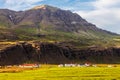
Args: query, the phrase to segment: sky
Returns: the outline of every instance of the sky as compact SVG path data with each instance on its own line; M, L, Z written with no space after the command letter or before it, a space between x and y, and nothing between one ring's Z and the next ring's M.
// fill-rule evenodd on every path
M120 0L0 0L0 9L5 8L18 11L21 10L26 10L31 8L35 6L42 5L44 4L53 6L58 7L65 10L70 10L75 13L79 13L78 14L89 22L94 24L98 27L106 30L120 34L120 24L119 26L120 22Z

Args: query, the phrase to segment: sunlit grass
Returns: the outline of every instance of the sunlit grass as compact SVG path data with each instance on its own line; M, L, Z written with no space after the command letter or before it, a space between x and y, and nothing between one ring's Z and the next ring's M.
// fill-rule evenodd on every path
M23 70L18 72L0 73L0 80L120 80L120 69L119 65L118 67L110 67L112 68L105 67L107 65L101 65L104 66L104 67L59 67L58 69L58 67L54 65L55 66L49 66L45 65L43 66L42 67L38 69L28 70Z

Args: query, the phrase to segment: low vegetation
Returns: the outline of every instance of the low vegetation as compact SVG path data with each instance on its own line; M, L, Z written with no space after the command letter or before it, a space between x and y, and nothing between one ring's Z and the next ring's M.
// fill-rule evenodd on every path
M15 68L16 71L15 72L13 67L12 70L13 68L13 72L7 71L9 72L4 72L0 73L0 80L119 80L120 78L120 66L118 65L115 67L108 67L105 65L99 65L99 67L59 67L55 65L50 66L52 65L47 66L49 65L43 65L45 66L41 66L41 68L35 69L25 69ZM1 72L1 68L0 70ZM8 70L10 70L9 68Z
M120 44L120 36L118 35L112 35L104 33L95 32L88 30L87 32L81 31L79 33L73 32L66 32L58 30L53 30L55 29L49 28L50 27L44 28L42 25L40 30L34 27L22 26L21 27L13 28L0 27L0 40L5 42L10 41L15 41L19 40L28 41L34 40L34 41L38 40L36 41L47 42L64 42L69 43L77 47L83 48L89 46L94 46L107 47L119 46Z

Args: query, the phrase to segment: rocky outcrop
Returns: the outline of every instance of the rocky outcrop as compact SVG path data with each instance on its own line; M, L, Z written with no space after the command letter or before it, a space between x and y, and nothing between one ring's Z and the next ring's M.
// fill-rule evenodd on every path
M98 63L120 63L120 48L115 48L99 49L94 49L90 48L86 49L79 49L71 48L70 46L66 46L62 44L58 43L31 43L33 44L27 43L18 43L20 44L13 45L5 49L0 51L0 65L12 65L26 63L39 63L37 62L44 64L52 64L69 63L81 63L85 62Z
M13 45L9 47L8 47L5 49L0 51L0 65L7 65L12 64L10 65L14 64L18 64L25 63L25 62L30 60L32 57L34 52L35 52L33 47L29 44L15 44L17 45Z

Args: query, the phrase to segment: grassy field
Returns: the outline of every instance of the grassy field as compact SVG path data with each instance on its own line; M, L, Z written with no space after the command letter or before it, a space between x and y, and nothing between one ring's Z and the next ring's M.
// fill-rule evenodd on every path
M16 68L15 70L17 71L9 72L1 72L0 75L0 80L120 80L120 67L110 67L112 68L104 67L61 67L59 68L55 66L53 67L54 66L51 66L47 67L43 67L36 69L31 69L27 70Z

